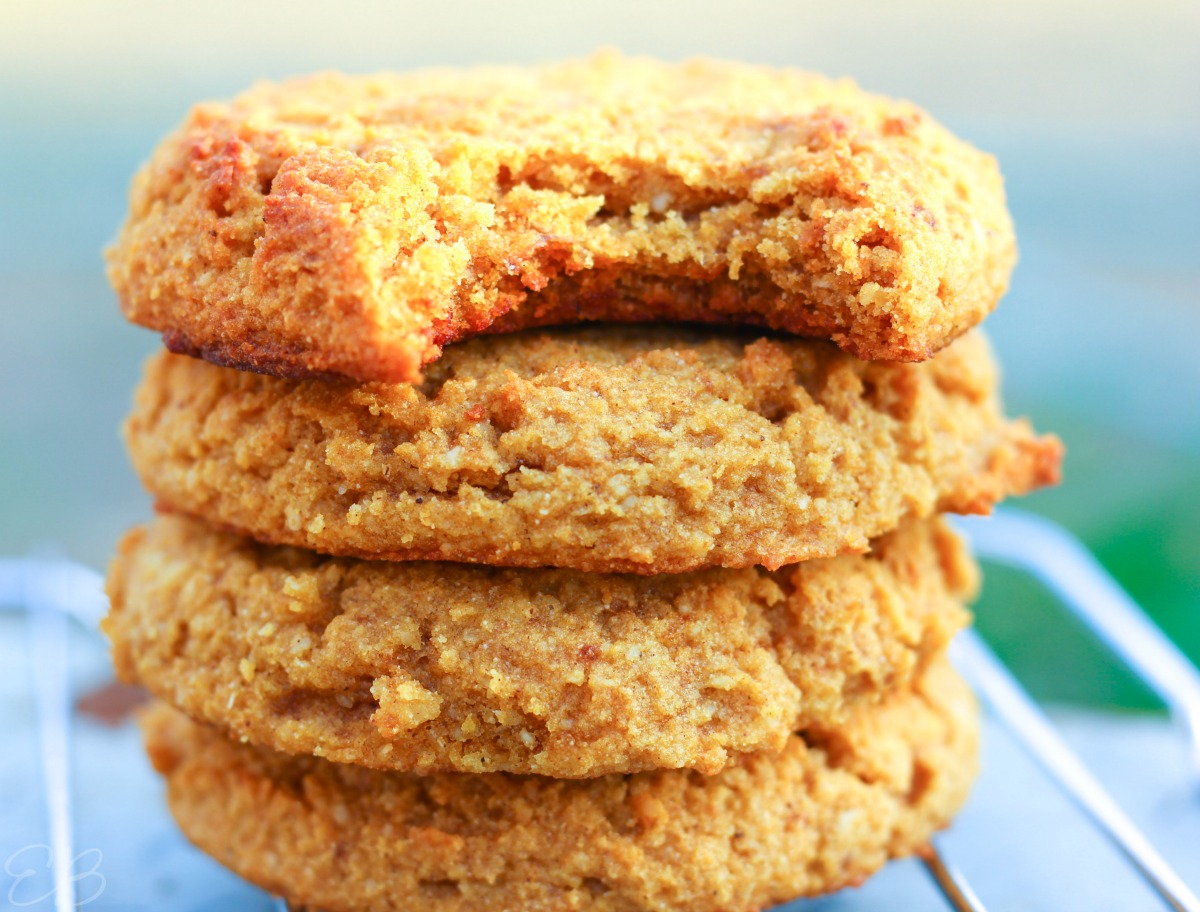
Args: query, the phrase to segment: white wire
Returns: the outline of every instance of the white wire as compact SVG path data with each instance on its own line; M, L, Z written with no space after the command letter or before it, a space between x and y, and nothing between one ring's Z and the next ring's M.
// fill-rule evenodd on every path
M68 672L68 639L67 617L56 600L52 573L46 572L43 562L27 561L22 576L23 601L29 614L29 635L47 816L50 833L55 912L72 912L75 908L75 886L72 869L74 857L69 767L70 699Z
M921 854L921 859L927 871L947 902L958 912L987 912L986 907L975 893L967 879L955 865L950 862L936 840L931 840L927 852Z
M1007 669L974 631L968 630L958 636L951 647L956 666L978 692L989 709L1005 726L1029 754L1122 852L1168 905L1179 912L1200 912L1200 901L1059 736L1052 725Z
M1018 567L1044 582L1076 616L1160 697L1187 732L1193 771L1200 783L1200 673L1182 652L1162 633L1081 542L1057 525L1039 517L1011 510L998 510L991 518L957 518L954 523L966 534L977 556Z
M87 629L97 629L108 608L102 575L87 566L61 558L28 557L24 558L0 558L0 607L27 608L31 582L35 589L40 604L72 617Z

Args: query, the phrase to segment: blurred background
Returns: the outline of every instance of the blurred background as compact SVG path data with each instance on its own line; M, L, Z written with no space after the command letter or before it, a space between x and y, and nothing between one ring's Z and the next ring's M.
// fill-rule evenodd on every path
M910 98L1001 160L1023 255L1010 293L988 325L1006 369L1009 408L1062 435L1069 447L1064 485L1022 503L1079 534L1134 596L1195 659L1200 657L1200 255L1200 4L1181 0L948 3L741 1L554 3L247 2L163 3L5 0L0 55L0 554L22 554L45 545L102 568L123 529L149 515L150 505L126 464L116 433L143 361L159 340L122 322L102 271L101 251L123 220L128 179L156 142L196 100L230 95L254 81L325 68L364 71L489 62L530 62L586 53L603 44L671 59L707 54L852 76L870 90ZM981 626L1040 696L1119 708L1153 705L1135 684L1119 675L1033 584L997 568L978 608Z
M1002 162L1022 255L1010 293L987 324L1005 367L1007 404L1068 443L1064 485L1018 504L1076 532L1191 657L1200 661L1200 154L1200 4L1192 0L1014 0L975 2L802 0L539 2L312 2L2 0L0 24L0 557L51 550L103 569L122 531L149 516L151 506L127 465L117 433L144 360L159 344L156 335L124 324L103 273L101 253L124 217L129 179L156 143L198 99L228 97L254 81L328 68L363 71L491 62L530 62L585 54L602 45L673 59L705 54L852 76L869 90L910 98ZM74 750L38 749L36 700L69 671L29 644L23 617L0 613L0 719L8 736L0 756L0 905L51 909L45 809L52 763L71 753L78 897L91 909L276 910L271 900L190 850L171 822L129 723L113 728L77 713L70 730ZM1149 695L1115 667L1039 586L1013 571L988 566L978 625L1039 698L1058 701L1054 720L1192 883L1199 883L1195 773ZM984 777L950 837L951 850L993 910L1152 908L1152 902L1117 858L994 728L985 741ZM943 909L916 864L895 865L865 888L802 907L837 912L863 908ZM72 631L67 700L103 684L111 673L98 635L77 625Z

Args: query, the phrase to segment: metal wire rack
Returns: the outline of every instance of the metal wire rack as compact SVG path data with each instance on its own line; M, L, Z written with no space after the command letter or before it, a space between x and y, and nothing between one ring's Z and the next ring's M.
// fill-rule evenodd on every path
M1148 619L1082 544L1056 525L1029 515L1002 509L993 518L956 520L979 557L1011 565L1039 579L1127 665L1159 696L1180 725L1188 742L1191 778L1200 785L1200 673ZM100 575L90 568L51 556L0 560L0 608L26 612L46 821L52 889L46 893L56 912L70 912L88 901L77 894L78 877L64 860L75 860L74 813L70 774L72 697L68 675L68 634L72 622L94 632L107 607ZM1169 908L1185 912L1200 912L1200 901L1062 739L1045 715L976 633L960 635L951 652L957 666L978 693L987 712L1005 728L1053 782L1114 846ZM987 907L970 883L970 872L961 871L950 858L952 838L937 838L921 858L932 882L950 908L962 912L984 912ZM282 912L288 907L280 900L275 907Z

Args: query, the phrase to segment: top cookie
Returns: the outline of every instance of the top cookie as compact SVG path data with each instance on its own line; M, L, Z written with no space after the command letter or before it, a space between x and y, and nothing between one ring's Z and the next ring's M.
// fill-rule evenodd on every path
M504 68L357 77L327 75L255 88L231 102L200 105L134 180L130 216L109 256L110 276L129 319L162 332L169 347L230 366L289 376L337 373L365 380L414 381L445 344L479 333L585 320L679 320L754 324L829 339L864 360L923 360L983 318L1004 292L1015 258L1013 233L995 160L958 140L914 106L863 93L851 84L800 72L704 61L672 65L602 53L586 61L524 69Z

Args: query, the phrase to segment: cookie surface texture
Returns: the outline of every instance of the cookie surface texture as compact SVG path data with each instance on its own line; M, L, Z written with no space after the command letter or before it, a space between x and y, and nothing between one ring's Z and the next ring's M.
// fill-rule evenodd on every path
M297 549L264 547L183 518L165 517L127 537L110 576L111 613L105 624L119 672L196 718L217 724L232 736L282 750L378 768L414 771L516 772L575 778L685 766L713 774L748 752L781 748L796 729L837 727L855 710L910 685L968 618L961 604L973 593L977 571L961 543L939 520L914 524L874 543L872 553L803 563L772 573L758 568L648 577L421 562L393 563L324 558Z
M951 135L917 107L864 93L851 84L796 71L703 61L673 65L603 54L588 60L542 67L429 72L357 78L329 75L254 88L231 102L199 105L134 180L128 219L109 255L109 274L128 319L162 332L169 346L225 365L289 376L335 373L367 380L414 381L446 344L475 334L586 320L680 320L751 324L831 340L864 360L921 360L983 319L1006 289L1015 258L1013 231L996 162Z
M274 753L234 742L163 707L147 719L148 746L155 765L167 778L169 803L186 836L226 866L298 905L338 912L518 910L676 910L752 912L801 895L812 895L859 883L889 859L913 853L950 819L964 800L976 768L976 709L964 685L945 664L936 664L915 688L858 715L849 725L824 737L793 737L781 753L760 753L712 777L681 770L571 781L532 776L445 774L425 777L374 771Z
M869 540L936 511L986 512L1001 498L1056 480L1061 446L1001 414L994 366L985 340L974 332L923 364L861 363L828 343L660 327L604 327L478 339L449 349L421 386L286 380L222 368L195 359L165 354L151 361L125 432L134 467L160 504L270 543L307 547L323 553L398 560L451 560L485 564L653 574L713 567L777 566L867 549Z

